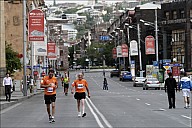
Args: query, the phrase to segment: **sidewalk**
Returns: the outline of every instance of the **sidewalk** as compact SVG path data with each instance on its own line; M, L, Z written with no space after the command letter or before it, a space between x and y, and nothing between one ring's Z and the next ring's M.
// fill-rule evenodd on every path
M30 98L35 95L37 95L43 93L43 90L37 90L37 92L35 93L30 93L29 89L27 92L27 96L23 96L23 93L20 91L14 91L11 96L11 101L10 102L6 101L6 100L5 96L0 96L0 107L1 105L0 110L2 110L13 105L25 100Z

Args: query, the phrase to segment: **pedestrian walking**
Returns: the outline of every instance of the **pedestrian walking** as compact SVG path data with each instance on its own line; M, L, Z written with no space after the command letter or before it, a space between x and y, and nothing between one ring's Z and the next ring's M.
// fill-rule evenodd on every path
M164 84L165 88L165 92L167 92L168 97L169 109L170 109L174 108L175 110L175 89L177 93L177 86L175 78L173 78L172 73L168 73L169 76L170 77L165 80L165 86Z
M63 80L64 84L64 92L66 96L68 95L68 91L70 79L68 76L67 71L66 73L65 71Z
M103 68L103 75L105 78L105 70Z
M3 86L5 87L5 91L6 101L8 100L9 103L11 99L11 92L13 91L11 91L13 87L12 78L11 78L9 73L6 73L6 77L4 77L3 82Z
M54 116L55 114L55 108L56 94L56 90L58 87L58 83L57 78L53 76L54 74L54 70L49 70L49 74L48 72L49 75L44 77L42 80L41 84L41 88L44 88L44 98L47 109L47 111L49 118L49 122L52 123L50 122L55 122ZM52 107L52 113L51 111L50 104Z
M103 90L108 90L108 85L107 80L108 79L104 78L103 85Z
M74 91L74 86L75 88L75 92L74 97L77 101L78 117L82 117L80 116L84 117L86 116L85 109L85 103L86 95L85 91L87 91L89 99L90 97L90 93L88 88L88 84L86 80L84 79L83 78L83 74L81 73L78 74L78 79L77 79L72 83L71 92L73 95ZM80 108L82 108L82 116L81 113ZM81 107L79 106L82 105Z
M184 99L185 107L183 108L187 108L186 109L190 107L190 91L192 91L192 82L187 76L186 71L184 74L184 78L183 76L180 81L178 87L180 92L180 88L182 88L182 91Z

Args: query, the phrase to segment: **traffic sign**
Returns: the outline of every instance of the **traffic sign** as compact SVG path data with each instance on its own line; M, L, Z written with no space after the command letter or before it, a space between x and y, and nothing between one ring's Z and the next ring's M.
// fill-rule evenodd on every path
M100 40L104 41L109 40L109 36L100 36Z
M171 66L163 66L167 71L170 67Z

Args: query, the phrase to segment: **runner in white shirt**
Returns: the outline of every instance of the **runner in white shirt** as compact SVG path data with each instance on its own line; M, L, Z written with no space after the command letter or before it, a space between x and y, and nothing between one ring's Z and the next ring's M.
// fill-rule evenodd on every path
M5 86L5 90L6 102L8 99L9 103L11 99L11 90L13 86L12 79L13 78L9 77L9 73L6 73L6 76L3 80L3 86Z

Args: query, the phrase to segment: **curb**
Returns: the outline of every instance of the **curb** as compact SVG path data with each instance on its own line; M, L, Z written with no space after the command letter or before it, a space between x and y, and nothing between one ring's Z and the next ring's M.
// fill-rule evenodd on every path
M11 99L11 102L9 102L5 101L8 102L0 105L0 110L2 110L9 107L21 102L32 97L32 96L41 94L44 92L42 91L40 92L35 93L37 94L32 94L28 96L22 96L21 98L15 99ZM1 100L1 102L4 101L6 100Z

